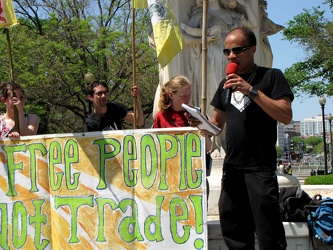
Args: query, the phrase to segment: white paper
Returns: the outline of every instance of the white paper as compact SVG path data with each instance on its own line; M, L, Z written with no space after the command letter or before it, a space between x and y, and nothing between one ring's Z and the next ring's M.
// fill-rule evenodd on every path
M221 130L221 129L212 123L197 109L189 106L185 104L182 104L182 107L189 113L194 117L198 119L203 123L198 126L198 128L201 130L205 129L206 130L215 135L219 134Z

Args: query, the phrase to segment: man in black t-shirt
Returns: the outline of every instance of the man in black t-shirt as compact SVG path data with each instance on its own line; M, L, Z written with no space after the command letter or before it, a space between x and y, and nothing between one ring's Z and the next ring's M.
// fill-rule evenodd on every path
M129 112L127 106L118 102L112 101L114 102L108 102L109 95L109 91L108 87L106 83L101 81L95 81L90 83L88 87L88 96L89 100L93 103L93 111L88 117L85 122L84 127L84 132L96 131L117 130L122 130L122 120L130 124L134 123L134 112ZM139 98L140 92L137 86L133 86L131 89L132 96L136 97L137 105L136 125L141 127L144 123L144 117L142 108L141 103Z
M277 121L288 125L292 118L291 103L294 97L288 84L282 72L277 69L266 68L257 66L254 62L254 56L256 49L256 37L252 31L244 28L236 28L227 35L223 52L229 61L238 64L237 73L232 73L222 80L211 102L214 109L211 122L222 129L226 123L226 153L223 168L222 186L219 203L220 224L225 243L229 249L254 249L255 239L255 233L258 239L259 250L278 250L286 249L286 241L284 229L279 210L279 189L276 174L276 151L275 147L277 138ZM193 117L187 116L193 127L199 125L199 121ZM230 101L228 101L227 94L229 88L232 92Z

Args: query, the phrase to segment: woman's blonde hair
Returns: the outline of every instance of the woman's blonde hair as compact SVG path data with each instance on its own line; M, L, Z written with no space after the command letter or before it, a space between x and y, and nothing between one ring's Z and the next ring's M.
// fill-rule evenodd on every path
M186 86L191 85L191 83L189 79L185 76L181 75L178 75L173 77L166 83L163 86L160 93L160 99L158 104L159 110L163 113L172 105L172 101L169 97L169 92L177 93L182 87Z

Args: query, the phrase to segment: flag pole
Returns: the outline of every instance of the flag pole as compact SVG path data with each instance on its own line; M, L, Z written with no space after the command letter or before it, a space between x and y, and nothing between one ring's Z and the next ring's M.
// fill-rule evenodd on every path
M208 0L203 0L203 19L202 38L202 101L201 106L202 112L205 116L206 114L207 92L207 20L208 4Z
M6 34L8 50L9 63L10 69L10 76L12 83L13 85L15 81L14 79L13 68L13 63L11 49L11 44L9 30L8 28L5 28L4 31Z
M0 25L0 27L3 27L7 38L8 52L9 57L10 73L11 80L12 84L12 88L13 96L15 97L16 95L15 91L17 87L15 83L14 75L13 64L11 49L11 44L10 39L9 28L13 26L18 24L18 22L15 14L14 7L11 0L8 0L7 2L3 7L2 11L5 17L5 18L1 20ZM15 124L14 127L14 131L16 131L20 134L19 126L19 122L17 108L14 104L14 120Z
M133 87L136 86L136 56L135 47L135 9L132 2L132 55L133 79ZM136 129L137 108L137 98L135 95L134 100L134 114L133 129Z
M87 72L84 76L84 80L87 85L88 85L96 80L94 75L90 72ZM92 103L89 99L89 115L92 111Z
M6 33L8 50L9 63L10 69L10 77L11 77L13 97L16 97L16 92L15 94L16 87L14 75L13 64L11 49L11 45L10 38L9 30L8 28L4 28L4 32ZM14 131L16 131L19 133L20 133L19 124L18 113L17 108L14 104L14 120L15 124L14 127Z

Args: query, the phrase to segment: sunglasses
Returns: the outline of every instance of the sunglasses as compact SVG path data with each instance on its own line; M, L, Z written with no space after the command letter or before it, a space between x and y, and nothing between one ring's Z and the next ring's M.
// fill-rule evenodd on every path
M229 56L231 54L231 50L234 54L238 55L241 54L245 51L252 47L253 46L248 46L244 47L238 46L240 47L235 47L231 49L223 49L223 52L225 56Z

